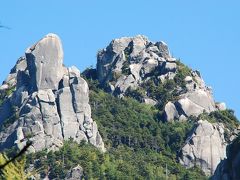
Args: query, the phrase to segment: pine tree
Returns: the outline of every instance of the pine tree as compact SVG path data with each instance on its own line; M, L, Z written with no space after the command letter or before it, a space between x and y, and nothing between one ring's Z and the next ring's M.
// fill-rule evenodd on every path
M24 171L25 163L26 159L25 156L24 156L19 159L17 159L14 161L9 163L5 166L0 169L0 177L1 179L12 180L25 180L27 176L26 175ZM0 154L0 165L2 165L6 163L10 159L4 154Z

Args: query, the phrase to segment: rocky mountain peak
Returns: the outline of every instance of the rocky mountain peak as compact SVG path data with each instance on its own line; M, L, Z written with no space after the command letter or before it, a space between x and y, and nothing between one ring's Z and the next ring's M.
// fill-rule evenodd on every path
M139 35L135 37L123 37L119 39L116 39L112 40L112 41L108 47L108 48L113 49L111 50L117 54L121 53L121 51L126 50L124 49L130 45L133 49L133 52L138 53L138 51L142 48L149 42L147 37L146 37L142 35Z
M118 73L122 73L124 67L128 68L130 67L126 67L131 64L131 68L133 75L136 75L135 79L140 80L139 76L136 72L140 70L136 69L136 64L145 63L145 67L150 66L146 73L150 72L158 63L164 61L164 58L170 61L174 60L170 58L170 54L166 43L162 42L153 43L149 41L147 37L139 35L135 37L125 37L118 39L112 40L112 42L108 45L106 49L99 51L98 56L97 68L98 70L98 77L100 82L105 82L111 80L112 77L111 72Z
M31 86L35 89L33 90L46 89L52 89L57 90L58 88L58 84L62 77L64 73L63 70L63 51L62 44L60 39L57 35L53 34L48 34L42 39L34 45L28 48L26 52L26 56L27 64L29 71Z
M113 40L106 48L99 51L97 57L97 69L87 69L84 74L92 87L91 102L94 116L102 125L106 137L115 144L124 144L132 148L139 145L142 141L138 142L138 138L151 141L152 144L143 141L143 147L150 147L154 152L164 150L168 140L158 136L166 136L159 128L166 128L172 126L175 132L168 136L169 129L165 134L169 137L173 136L173 141L177 139L182 142L186 139L185 143L178 144L174 150L180 163L187 168L198 166L208 176L216 174L214 178L218 178L224 174L228 176L240 176L236 173L240 160L239 150L226 162L226 147L239 133L238 123L232 110L226 110L226 103L218 103L214 101L211 88L206 85L199 72L191 69L172 56L166 43L162 42L151 42L146 36L139 35L135 37L125 37ZM0 88L0 150L16 146L20 149L30 140L34 144L29 148L29 152L36 152L44 149L57 150L63 145L63 141L71 139L76 142L86 141L105 152L104 144L96 123L92 118L89 100L89 88L87 82L82 78L79 70L75 67L64 67L63 62L63 50L60 38L54 34L49 34L25 51L25 55L19 59ZM77 166L67 173L70 179L84 176L84 167ZM224 173L229 163L233 159L234 172ZM139 116L135 116L134 113L139 114L139 109L147 109ZM135 127L139 128L137 133L130 134L126 131L134 131ZM238 141L233 147L234 153L239 146ZM141 115L145 116L146 122L141 123ZM146 133L138 133L146 131L152 135L145 138ZM147 106L133 100L131 98L150 105ZM121 110L126 107L134 110L130 111ZM174 121L186 121L183 123L169 123ZM116 96L107 95L102 89ZM136 112L133 107L141 104ZM128 117L129 112L133 114L129 121ZM157 133L148 130L157 128ZM192 129L190 133L185 132L187 128ZM121 112L127 112L122 116L118 116ZM116 98L132 97L122 100ZM124 119L122 124L117 123ZM127 122L134 121L133 125ZM159 123L160 120L168 123ZM117 107L118 103L122 105ZM148 126L153 123L152 127Z
M96 122L91 117L91 109L89 103L89 90L88 85L84 79L80 76L80 71L75 67L66 68L63 64L63 51L60 38L54 34L49 34L28 49L27 50L25 56L21 57L4 82L0 89L1 96L3 100L0 105L0 122L2 129L0 133L0 149L11 147L17 145L20 149L25 145L28 140L32 140L33 144L30 149L31 152L39 151L46 148L49 150L55 150L62 146L64 140L72 139L77 142L84 141L89 142L103 151L105 151L103 142L98 130Z
M138 94L138 100L153 105L159 105L164 107L164 115L166 121L179 120L185 120L191 116L197 116L204 112L211 112L220 108L223 109L225 108L224 104L216 104L213 98L211 88L205 85L199 71L193 71L171 55L167 44L161 41L156 43L149 41L145 36L138 36L134 37L126 37L114 40L104 49L98 52L97 65L97 75L99 81L103 87L115 95L121 97L131 94ZM164 89L168 89L171 98L162 97L158 94L163 94L158 88L162 86Z
M213 174L219 162L226 157L226 148L227 144L224 136L225 128L222 124L217 123L213 124L205 120L199 120L201 114L209 114L215 111L223 111L227 109L225 103L216 103L213 97L211 88L206 85L199 71L193 70L188 67L171 55L167 44L163 42L152 42L143 36L137 36L135 37L126 37L114 40L104 49L98 52L97 65L97 77L101 86L107 91L118 97L122 98L126 96L132 97L143 103L149 104L156 107L160 111L161 119L168 122L177 121L186 121L193 118L198 121L188 138L185 145L181 149L179 156L179 161L187 168L199 166L203 171L208 176Z

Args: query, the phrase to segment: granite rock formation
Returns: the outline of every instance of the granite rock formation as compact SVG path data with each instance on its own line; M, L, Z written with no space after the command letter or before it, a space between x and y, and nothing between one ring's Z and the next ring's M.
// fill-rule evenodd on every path
M72 169L67 175L68 176L64 179L67 180L82 180L84 175L83 172L83 168L79 165L73 168Z
M0 89L1 94L5 94L4 100L1 104L0 113L0 122L2 129L0 133L0 149L8 148L15 145L21 149L29 139L33 144L29 150L33 152L39 151L44 149L55 150L62 146L64 140L72 139L77 142L84 141L89 142L103 151L105 151L104 144L98 130L96 122L91 117L91 109L89 103L89 92L88 85L84 79L80 76L80 71L75 67L66 68L63 64L63 51L61 41L57 35L53 34L49 34L34 45L27 49L25 55L19 59Z
M214 174L211 179L214 180L239 180L240 178L240 136L238 136L227 148L227 158L220 162Z
M139 35L135 37L125 37L113 40L106 48L98 52L97 59L97 76L99 81L103 87L115 95L121 97L123 97L129 89L134 90L140 87L145 83L154 78L155 82L159 83L163 83L169 80L173 80L178 74L181 68L177 59L171 56L170 52L166 43L162 42L156 42L156 43L149 41L146 36ZM197 71L192 71L185 77L183 83L185 87L184 88L180 85L171 91L176 91L177 97L175 101L166 103L165 109L165 121L184 120L191 116L197 116L202 113L205 112L209 113L218 109L223 110L226 108L224 104L215 104L210 87L206 86L199 72ZM157 100L150 97L147 89L145 88L144 96L141 101L153 105L158 104Z
M224 128L223 124L219 123L216 123L212 124L205 120L199 120L196 125L192 133L188 138L179 155L179 159L181 164L185 166L187 168L191 168L195 166L197 166L201 168L205 174L209 176L214 174L215 171L219 163L225 158L226 158L226 149L227 143L225 142L224 133Z

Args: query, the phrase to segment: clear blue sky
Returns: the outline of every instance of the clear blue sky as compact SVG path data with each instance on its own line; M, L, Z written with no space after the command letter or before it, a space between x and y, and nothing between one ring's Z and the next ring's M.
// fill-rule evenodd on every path
M96 51L105 47L112 39L124 36L134 36L138 34L142 34L148 36L150 40L155 41L163 40L168 44L174 56L182 59L182 61L194 69L200 70L205 81L209 85L213 88L216 101L224 101L230 109L234 109L240 118L239 96L240 82L239 78L240 56L240 0L203 0L199 1L187 0L121 0L117 1L109 0L43 0L39 1L21 0L9 0L0 2L0 20L2 24L11 27L11 30L4 29L0 29L0 82L4 79L19 57L24 54L26 48L38 40L46 34L50 32L57 33L61 38L64 46L65 54L65 61L66 66L75 65L82 70L91 65L96 65Z

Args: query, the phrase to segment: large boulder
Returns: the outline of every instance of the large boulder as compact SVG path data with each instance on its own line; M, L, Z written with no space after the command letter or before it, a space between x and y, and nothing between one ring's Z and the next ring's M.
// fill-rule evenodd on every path
M58 36L53 34L49 34L34 45L27 49L25 57L20 58L8 77L0 88L1 93L5 94L3 103L0 106L0 123L2 126L2 130L0 133L0 149L8 148L15 145L20 148L24 147L27 141L32 141L33 143L29 150L33 152L39 151L45 149L52 150L56 150L63 145L64 140L72 139L79 143L83 140L92 144L97 147L102 151L105 151L104 145L96 123L91 117L91 109L89 103L89 92L88 85L85 80L81 77L80 72L76 67L66 68L63 64L63 52L61 42Z
M193 130L192 134L188 137L186 142L181 151L179 155L179 162L187 168L191 168L195 166L197 166L201 168L205 174L209 176L214 174L215 171L219 163L225 158L226 158L226 149L227 143L225 142L224 133L224 127L222 124L218 123L212 124L205 120L200 120L196 125L196 126Z
M179 115L179 117L184 117L184 119L187 119L187 117L193 116L197 117L204 112L208 113L212 112L221 108L219 104L217 109L215 103L211 94L205 87L205 89L195 88L197 89L187 91L187 92L179 96L180 98L171 105L172 109L176 109L174 113ZM169 111L169 103L171 102L168 102L165 107L164 111L166 115L165 116L166 120L168 121L172 118L171 111ZM186 77L185 79L187 82L192 81L192 77Z
M164 112L165 112L164 116L165 114L165 119L168 121L173 121L178 118L179 118L179 115L177 110L174 104L170 102L168 102L165 107Z
M190 100L189 98L184 98L179 100L174 104L176 104L178 111L182 111L182 113L188 117L191 116L197 116L202 113L203 113L204 109L205 108L203 108Z
M207 112L211 112L215 110L215 103L212 96L209 91L203 89L199 89L197 90L188 92L185 96L192 102L197 105L201 107Z

